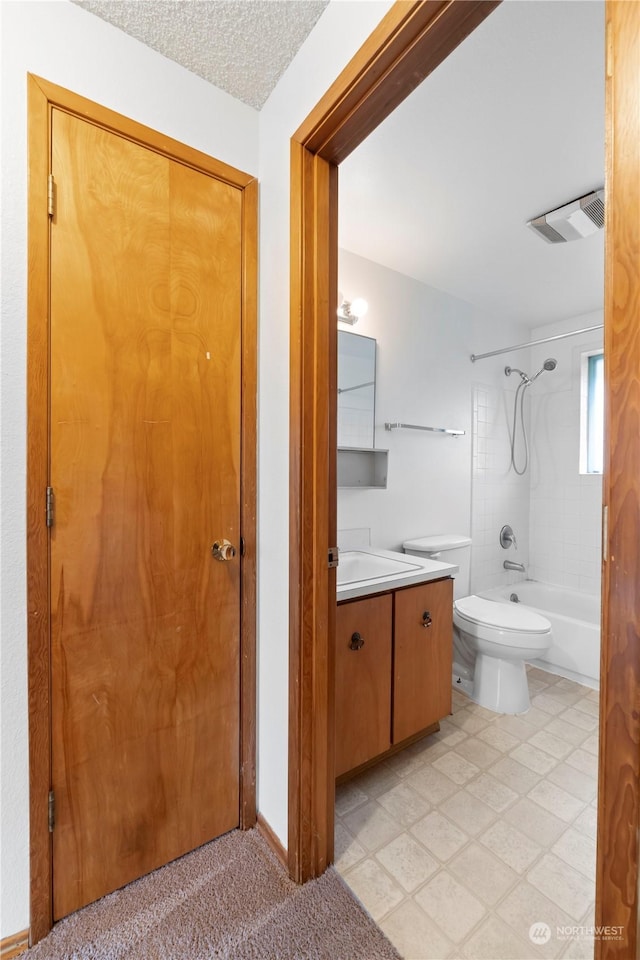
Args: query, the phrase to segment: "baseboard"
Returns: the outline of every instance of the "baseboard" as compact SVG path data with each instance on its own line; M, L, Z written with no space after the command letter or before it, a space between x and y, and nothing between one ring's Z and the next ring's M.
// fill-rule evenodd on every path
M29 930L24 930L16 934L5 938L0 941L0 960L9 960L22 954L27 950L29 943Z
M257 817L256 827L258 831L265 840L271 849L288 872L288 855L286 850L277 836L271 827L262 815L258 812Z

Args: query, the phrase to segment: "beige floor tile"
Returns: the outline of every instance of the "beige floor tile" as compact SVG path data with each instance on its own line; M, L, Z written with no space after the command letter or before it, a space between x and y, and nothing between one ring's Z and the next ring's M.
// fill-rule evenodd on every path
M466 884L479 897L492 907L516 884L519 878L516 872L478 843L473 842L468 845L449 863L447 870L461 882Z
M585 696L585 698L599 704L600 700L600 695L599 690L589 689L589 692Z
M596 847L595 840L570 827L558 840L552 848L552 852L592 881L595 876L596 854Z
M549 696L549 692L546 691L532 698L532 705L542 711L551 715L557 715L563 712L571 704L564 704L556 699Z
M437 857L440 861L445 862L451 858L468 840L468 835L457 827L454 823L446 818L438 811L433 811L412 827L410 832L422 843L425 848Z
M586 713L596 718L599 718L599 702L595 701L589 694L579 700L574 705L575 709L580 712Z
M559 703L564 705L565 709L579 701L583 695L583 693L561 688L559 683L550 688L544 693L551 698L556 699ZM578 690L582 691L584 689L578 686Z
M585 728L568 721L565 717L567 710L561 715L553 718L546 726L545 731L576 747L581 744L589 733ZM577 711L574 712L576 716L590 717L586 714L581 714Z
M500 729L510 734L515 737L520 741L526 741L536 732L537 728L526 722L526 714L521 716L507 715L500 717L497 723Z
M402 887L407 892L412 892L429 878L441 865L426 852L423 846L413 837L407 833L403 833L377 852L376 858Z
M390 790L377 798L377 802L404 828L408 827L427 814L431 807L430 803L414 790L407 782L403 781L395 786Z
M532 705L526 713L521 715L526 723L538 729L545 727L552 717L547 713Z
M563 762L558 764L547 776L549 780L583 801L590 802L596 794L597 790L597 783L596 779L585 774Z
M467 784L467 789L476 797L498 812L502 812L516 800L518 796L514 791L487 773L483 773L474 780Z
M559 719L569 722L586 731L593 731L597 729L599 720L597 715L595 716L576 709L572 706L559 715Z
M440 741L451 747L465 739L468 734L458 725L453 724L453 715L440 721L440 730L432 735L437 741Z
M597 757L599 753L599 738L597 734L594 734L586 739L582 744L581 749Z
M541 776L545 775L558 763L557 759L537 746L530 742L522 743L514 750L510 754L511 757ZM572 748L568 747L566 753ZM544 733L544 731L539 731L539 733Z
M413 900L407 900L389 914L380 924L381 929L405 960L446 960L450 955L452 945L435 924Z
M480 843L486 847L511 869L522 875L542 853L541 846L512 825L499 820L490 827L478 838Z
M593 938L585 933L578 938L568 941L565 951L562 955L563 960L593 960L594 956L595 947Z
M597 833L597 811L593 806L589 806L575 819L573 826L587 836L595 840Z
M540 775L518 761L511 756L503 757L494 764L488 771L491 775L519 794L525 794L540 780ZM520 746L526 746L526 744Z
M467 706L469 712L481 718L486 719L489 724L495 721L499 715L495 713L495 711L490 710L473 701L469 700Z
M363 846L353 837L342 823L338 822L335 825L334 837L335 859L336 867L340 873L343 873L365 857L367 853Z
M389 876L383 868L373 859L366 859L346 873L345 880L374 920L378 921L404 899L404 892Z
M465 943L463 949L463 957L469 960L535 960L538 953L534 953L531 942L521 939L497 916L491 915L471 937Z
M528 745L536 747L550 755L558 760L564 759L572 750L573 744L564 740L550 732L548 727L537 732L535 736L531 737Z
M375 801L369 801L345 816L342 820L348 829L369 852L375 851L402 832L402 827Z
M536 842L546 848L550 847L558 838L566 828L567 824L556 816L526 797L521 799L501 815L505 822L511 823Z
M504 899L496 911L500 916L522 939L529 940L529 933L532 926L545 923L550 927L551 935L547 943L536 945L540 956L547 958L557 958L565 948L565 941L558 938L557 928L575 924L573 919L534 887L523 880Z
M575 681L564 678L560 678L555 685L555 690L560 691L564 694L568 693L577 695L579 697L584 696L586 688Z
M527 878L530 883L572 917L576 923L580 921L594 899L594 879L588 879L552 853L547 853L541 859L528 873Z
M428 764L412 774L407 778L406 782L431 804L436 805L450 797L458 789L451 779L433 768L432 764Z
M364 791L357 786L353 780L336 787L335 804L336 815L343 816L366 802L368 798Z
M446 802L444 809L448 818L452 820L470 836L474 836L488 827L498 816L497 812L463 789L451 796Z
M500 752L479 738L470 737L455 747L456 753L481 768L488 767L501 757Z
M470 762L454 750L435 760L432 765L436 769L447 776L458 785L462 785L479 773L480 769L476 764Z
M502 753L508 752L517 746L520 740L500 727L499 722L494 725L486 728L478 734L478 738L497 750Z
M474 735L486 727L489 721L485 718L472 713L468 708L464 708L455 712L450 718L451 722L468 734Z
M547 780L542 780L529 791L528 796L542 807L567 823L572 821L584 808L584 803L571 795L561 787Z
M424 757L410 754L405 750L403 750L384 761L387 768L395 774L397 778L401 780L407 778L410 774L422 769L425 765L426 761ZM447 753L449 748L445 745L440 743L435 745L439 750L435 753L434 758L443 754Z
M446 871L441 870L414 896L415 901L438 926L450 940L460 943L485 916L487 912L485 907L464 884L460 883Z
M369 799L373 799L386 792L391 789L400 782L400 778L385 763L379 763L358 775L354 780L355 785L365 793Z
M540 668L528 666L527 669L527 676L543 683L548 686L557 682L559 678L558 676L547 671L541 670Z
M598 757L580 748L578 748L565 759L568 764L581 772L593 777L597 777L598 767Z

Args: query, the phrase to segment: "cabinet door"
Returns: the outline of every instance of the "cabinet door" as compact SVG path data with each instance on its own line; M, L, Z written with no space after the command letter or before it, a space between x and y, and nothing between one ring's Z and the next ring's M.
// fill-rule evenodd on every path
M393 743L398 743L451 713L453 580L447 579L405 589L397 592L395 596L394 647L394 700Z
M336 636L336 776L347 772L390 748L391 719L392 596L383 595L339 605L337 611Z

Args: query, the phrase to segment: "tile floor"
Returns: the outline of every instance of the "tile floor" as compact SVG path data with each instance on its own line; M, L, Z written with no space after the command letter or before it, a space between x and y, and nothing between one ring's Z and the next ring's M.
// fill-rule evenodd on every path
M529 669L532 709L520 716L497 715L481 708L454 689L453 714L441 722L441 730L339 787L336 794L336 868L406 960L536 960L540 958L593 958L593 940L580 928L572 940L568 929L593 925L598 731L598 692L536 669ZM529 933L535 923L539 928L533 942Z

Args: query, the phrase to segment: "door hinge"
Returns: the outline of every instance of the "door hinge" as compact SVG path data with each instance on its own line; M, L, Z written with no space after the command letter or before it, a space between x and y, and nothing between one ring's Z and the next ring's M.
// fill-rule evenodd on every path
M55 802L54 791L50 789L48 796L48 826L49 832L53 832L55 824Z
M334 568L338 567L339 563L339 551L338 547L329 548L328 555L328 568Z
M242 536L240 539L240 556L243 557L245 556L245 540Z
M607 562L608 556L608 505L604 505L602 513L602 558L604 562Z
M51 528L54 524L55 518L55 497L53 488L49 485L46 489L46 526Z
M49 174L48 178L47 201L48 216L53 217L55 214L55 183L53 174Z

